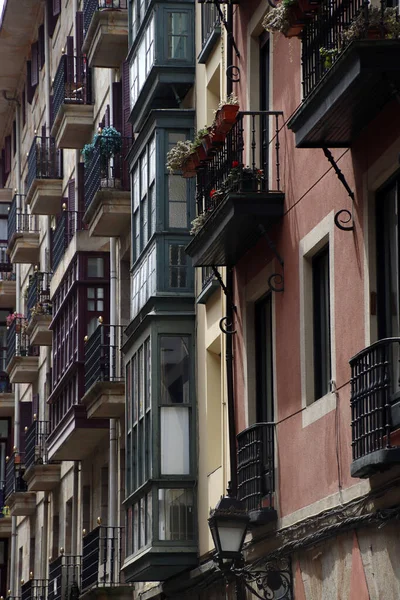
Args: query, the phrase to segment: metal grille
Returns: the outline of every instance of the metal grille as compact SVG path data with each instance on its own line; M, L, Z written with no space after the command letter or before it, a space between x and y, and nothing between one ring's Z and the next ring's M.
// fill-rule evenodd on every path
M264 507L272 507L275 488L274 475L274 429L275 425L272 423L259 423L248 428L237 435L238 445L238 498L244 502L248 511L258 510Z
M122 147L121 151L112 157L108 157L103 154L101 145L102 141L100 136L96 141L92 157L85 169L85 208L88 209L94 199L96 192L100 189L110 189L130 191L130 179L126 159L128 153L132 142L131 138L122 137Z
M21 600L47 600L48 580L42 579L30 579L21 586Z
M91 82L91 71L87 65L86 57L82 56L74 57L75 56L62 55L54 80L53 89L53 110L54 118L57 119L57 114L62 104L85 104L89 105L92 103Z
M81 577L81 556L66 555L62 555L50 563L49 568L49 583L48 600L63 600L71 598L78 598L79 596Z
M0 281L15 281L15 274L14 265L10 262L10 257L7 253L7 245L3 244L5 245L0 245Z
M36 464L48 464L47 443L47 439L50 429L50 423L47 421L34 421L28 429L26 433L25 450L25 463L26 469Z
M222 145L215 149L211 159L206 162L198 169L197 184L197 210L199 215L205 212L213 210L220 201L223 195L219 192L245 192L260 193L275 190L280 192L280 162L279 117L283 114L279 112L258 111L260 112L241 112ZM269 150L271 142L274 144L275 159L273 174L270 170ZM274 125L273 129L274 133L270 137L271 123L271 118Z
M15 451L9 458L6 464L5 498L7 500L12 493L19 492L23 492L27 491L27 484L23 478L25 470L24 461L24 455Z
M86 343L85 348L85 392L95 383L99 381L123 381L123 375L124 371L123 364L123 356L120 349L121 345L121 334L122 330L120 326L99 325Z
M51 274L37 271L30 277L27 298L27 311L28 319L32 318L32 310L39 310L43 314L51 314L50 291L50 286Z
M120 571L122 564L122 528L118 527L110 527L100 526L84 536L83 541L82 568L82 591L95 587L111 587L122 583Z
M202 46L204 47L213 32L214 32L215 28L220 26L220 17L217 9L214 3L211 4L207 3L201 5L201 16L202 38Z
M54 138L46 137L36 136L31 146L28 157L28 171L26 183L27 192L35 179L57 179L62 178L62 152L57 149Z
M30 356L34 354L34 347L29 345L29 337L26 333L27 318L23 317L14 317L11 323L9 324L7 332L7 365L9 365L14 356Z
M20 208L17 208L17 199L20 206L22 206L23 195L15 195L11 204L8 219L8 241L10 241L15 233L34 233L39 231L38 226L38 220L37 215L32 215L28 213Z
M55 271L71 241L77 231L86 229L82 221L83 213L79 211L72 211L64 210L60 215L59 220L53 233L52 242L52 270Z
M303 97L309 95L347 46L349 42L343 37L343 33L357 16L364 10L365 16L365 29L360 31L360 39L368 37L368 22L369 16L368 1L362 0L321 0L317 11L310 15L302 32ZM382 0L379 4L382 12L382 22L378 36L385 37L385 29L383 25L383 12L388 3ZM331 59L327 64L321 52L321 48L332 52Z
M399 390L399 372L400 338L391 338L381 340L365 349L350 360L351 370L351 411L352 445L353 461L378 450L391 447L390 439L391 425L391 403L397 398Z
M106 9L112 9L116 10L127 9L127 0L84 0L83 16L84 22L84 31L85 36L89 28L92 18L94 14L97 10Z

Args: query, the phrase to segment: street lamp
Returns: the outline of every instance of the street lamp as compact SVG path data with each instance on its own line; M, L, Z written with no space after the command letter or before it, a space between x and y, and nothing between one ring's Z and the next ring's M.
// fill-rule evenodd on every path
M236 600L245 600L246 596L244 586L256 597L262 600L293 600L291 565L289 558L269 559L259 561L255 564L245 566L243 554L243 546L249 523L249 517L244 503L234 497L227 495L221 498L214 510L211 511L208 521L216 552L215 558L219 568L228 580L230 575L236 579Z

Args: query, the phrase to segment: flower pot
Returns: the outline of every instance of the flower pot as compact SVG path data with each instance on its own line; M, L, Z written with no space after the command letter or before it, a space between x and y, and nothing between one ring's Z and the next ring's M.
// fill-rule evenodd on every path
M182 177L187 178L195 177L196 176L195 163L192 157L192 155L190 155L185 161L183 164L182 169Z
M196 147L198 157L200 162L205 161L208 159L207 153L203 146L203 145Z
M250 173L242 173L242 175L240 183L240 191L245 193L258 191L258 182L254 174Z
M203 136L202 141L202 145L206 153L207 153L212 150L213 146L212 145L212 137L210 134L206 134L208 135Z
M226 104L217 111L216 118L216 124L218 132L223 132L228 133L236 121L237 114L239 110L239 106L232 104Z
M290 9L289 17L290 23L289 27L284 34L286 38L296 37L300 35L302 31L306 21L306 19L303 12L298 5L293 5Z
M319 3L315 1L305 0L298 0L298 5L300 9L303 14L311 14L311 15L316 12L319 6Z
M225 141L226 137L226 133L223 131L219 131L215 128L212 133L211 140L211 142L213 147L217 147L223 145Z
M369 27L367 33L367 39L374 40L380 39L384 39L385 35L387 32L386 28L384 26L380 27Z

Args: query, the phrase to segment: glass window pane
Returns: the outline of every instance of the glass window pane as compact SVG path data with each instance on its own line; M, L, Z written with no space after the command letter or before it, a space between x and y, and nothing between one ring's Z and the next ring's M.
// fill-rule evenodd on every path
M189 407L171 407L161 407L161 471L162 475L186 475L190 473L190 458L189 435Z
M194 540L194 521L193 498L193 491L186 489L160 489L158 494L159 508L159 540Z
M93 300L89 300L88 303L88 311L94 311L95 309L95 301Z
M1 419L0 422L0 438L7 438L8 436L8 421L3 419Z
M139 548L139 515L138 504L134 505L133 527L133 552L136 552Z
M97 287L97 296L99 299L103 299L104 297L104 289L99 287L98 289Z
M88 288L88 298L95 298L95 289L93 288Z
M169 175L168 180L169 215L169 227L186 228L187 226L187 209L186 205L187 191L187 183L185 179L180 176L174 175Z
M169 272L169 288L185 288L188 286L187 277L187 263L188 259L185 250L185 246L180 244L170 244L169 249L169 263L170 267Z
M161 361L161 404L180 404L189 402L189 353L188 349L189 341L189 337L167 336L163 336L160 341Z
M100 258L93 258L93 257L87 259L87 273L88 277L104 277L104 259L99 257Z
M170 12L168 16L168 58L182 60L186 59L188 54L188 13Z
M97 310L99 311L103 311L104 307L104 303L103 300L98 300L97 303Z
M154 180L155 176L156 167L155 166L156 158L155 147L156 149L155 137L153 137L149 145L149 181L150 185L153 180Z
M146 524L146 544L150 543L152 540L152 495L153 494L149 493L146 498L147 498L147 502L146 503L147 507Z

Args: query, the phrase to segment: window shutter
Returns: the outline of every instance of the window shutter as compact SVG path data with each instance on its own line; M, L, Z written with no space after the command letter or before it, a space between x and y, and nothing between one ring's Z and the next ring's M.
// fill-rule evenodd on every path
M110 107L111 106L107 105L104 117L104 125L105 127L109 127L110 125Z
M43 70L42 69L45 63L45 49L44 28L44 24L43 24L39 26L38 33L38 62L39 70Z
M61 12L61 0L53 0L53 14L54 16L58 16Z
M4 188L6 184L5 169L5 151L3 148L1 151L1 187Z
M32 397L32 420L34 417L35 414L36 416L39 421L39 394L33 394Z
M130 96L129 73L129 64L126 60L122 65L122 103L123 109L122 134L125 137L132 137L132 127L129 122L130 110Z
M35 89L36 88L32 87L31 80L31 70L32 72L31 65L31 61L27 61L27 83L26 87L27 93L27 100L29 104L32 104Z
M14 440L14 444L18 447L18 452L23 454L25 451L25 427L29 427L32 423L32 402L23 402L19 401L20 415L20 440Z
M6 180L11 170L11 136L9 135L5 137L5 178Z
M39 79L39 73L38 50L38 42L35 42L31 47L31 83L32 87L36 87L38 83Z
M75 211L75 179L71 179L68 183L68 210L71 211Z
M82 48L84 36L83 27L84 26L83 19L83 13L82 11L78 11L77 13L76 11L76 46L77 50L76 51L77 57L81 57L82 55Z
M57 22L58 16L53 14L53 0L47 0L47 7L48 27L48 31L49 37L52 37L54 32L55 27Z
M22 118L22 128L25 126L26 122L26 93L25 86L22 92L21 102Z
M114 82L112 85L113 109L113 113L112 117L113 125L117 131L122 132L122 82Z
M79 163L78 166L78 211L84 212L85 206L85 202L84 179L84 163ZM78 223L81 223L80 219Z
M66 82L70 83L74 83L74 39L72 36L68 36L66 46L66 67L67 65L66 74Z

